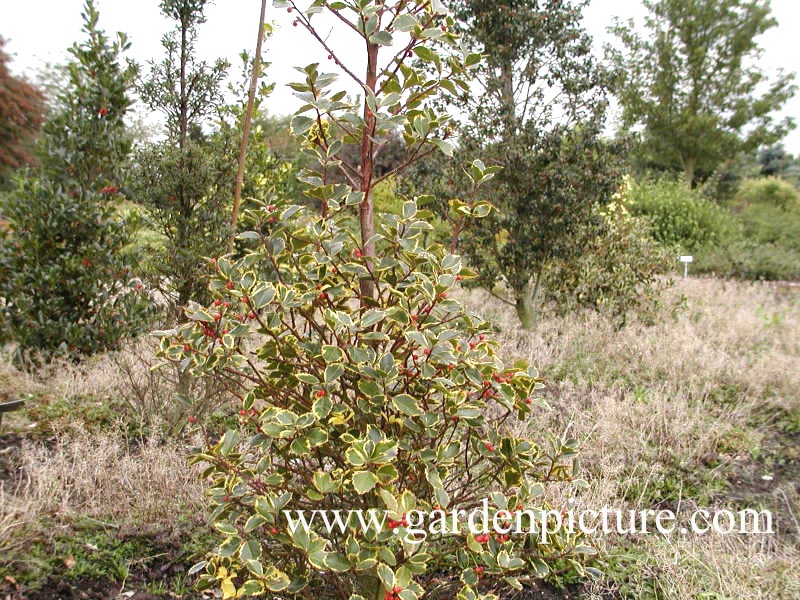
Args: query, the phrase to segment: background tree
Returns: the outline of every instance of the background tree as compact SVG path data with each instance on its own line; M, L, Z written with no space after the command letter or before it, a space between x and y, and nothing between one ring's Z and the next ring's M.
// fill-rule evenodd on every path
M119 199L120 173L131 143L123 118L131 104L129 93L135 70L123 64L122 53L129 47L123 33L112 43L98 27L99 16L92 0L87 0L83 12L86 40L68 50L73 57L66 69L67 77L44 126L36 152L40 165L16 179L14 187L2 200L2 212L8 220L0 250L0 294L5 300L2 311L3 324L22 349L36 349L45 353L78 351L88 353L116 347L122 337L138 330L148 304L139 289L127 287L129 268L121 255L128 238L114 202Z
M499 294L514 306L524 326L532 326L543 272L549 260L577 254L581 248L576 231L590 219L594 206L610 199L621 173L613 148L600 138L606 105L605 91L609 76L591 53L591 39L581 27L581 9L586 3L564 0L541 3L530 0L491 2L484 0L457 0L453 4L467 43L473 50L486 55L478 69L479 93L464 98L470 109L470 121L462 130L461 143L467 152L478 152L487 163L504 167L486 187L498 211L491 216L488 224L463 236L463 250L480 275L480 282L490 291L501 281L508 292Z
M765 176L771 176L784 177L787 171L792 168L795 162L795 158L789 153L785 149L784 145L779 143L767 147L760 150L757 158L760 169L759 174Z
M5 40L0 37L0 185L9 171L31 162L34 158L32 152L32 143L43 122L44 116L44 98L40 91L23 79L13 76L9 70L10 56L4 52Z
M138 150L135 156L131 189L133 197L147 208L149 216L165 241L155 265L160 285L181 307L191 299L201 299L206 293L206 284L202 276L205 256L218 256L224 251L229 230L230 214L229 208L235 179L236 141L229 136L214 135L208 128L215 119L219 122L223 99L223 84L229 64L220 58L212 64L196 60L197 27L205 21L204 10L207 0L164 0L160 5L162 13L175 23L175 29L164 36L161 42L167 54L161 62L151 64L149 77L138 85L141 98L149 108L165 115L167 134L165 141L148 144Z
M691 2L683 0L645 0L644 4L650 13L645 21L646 38L637 34L632 23L618 23L612 29L622 43L623 50L609 49L610 56L618 69L616 92L623 109L622 124L623 128L642 127L641 151L644 167L682 172L687 184L692 185L707 178L717 166L741 152L749 152L780 139L795 125L790 117L777 122L773 114L794 94L793 75L779 74L771 83L757 64L761 51L755 38L777 25L771 16L769 2L762 0L706 0Z

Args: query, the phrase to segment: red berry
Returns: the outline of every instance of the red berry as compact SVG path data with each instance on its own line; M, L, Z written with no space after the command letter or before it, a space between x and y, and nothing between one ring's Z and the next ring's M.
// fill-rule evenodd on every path
M327 56L328 60L332 60L333 56L330 54Z
M188 421L191 425L192 424L196 423L197 419L197 418L193 416L189 416L191 417L188 417Z
M222 305L222 300L218 299L217 298L214 302L214 306L218 306Z
M453 415L450 417L452 421L457 421L459 420L459 416L457 415Z
M447 294L446 292L442 292L440 295L441 300L442 299L446 299L447 298Z
M316 396L319 398L324 397L328 394L327 393L325 390L320 390L316 392Z
M272 535L276 535L278 532L279 531L275 528L272 528L270 531L270 532Z
M287 8L287 13L291 13L293 10L292 6Z
M479 341L483 341L485 340L485 336L483 335L479 335Z
M267 210L271 212L275 210L275 206L274 204L270 204L269 206L268 204Z
M476 566L474 570L476 574L480 575L484 573L485 569L485 567L481 566Z
M360 249L359 248L355 248L353 253L357 259L362 257L362 253Z
M102 117L106 116L108 113L109 112L107 107L103 106L98 110L98 114Z
M248 296L242 296L241 301L246 304L249 304L250 300Z
M191 347L189 344L185 344L183 347L183 348L185 352L189 352L191 351Z
M532 399L529 397L525 399L525 403L530 405L532 403Z
M492 452L494 452L495 448L492 443L488 442L487 441L484 445L487 451Z
M239 411L239 415L241 416L245 416L247 415L247 411L243 409Z
M425 355L426 356L430 356L431 352L431 349L427 348L426 347L423 351L423 352Z
M231 290L233 289L234 285L232 281L228 281L226 284L226 289Z
M456 281L460 281L459 282L463 280L463 276L459 275L456 277Z
M400 591L402 591L402 588L398 586L394 586L392 590L393 594L399 594Z

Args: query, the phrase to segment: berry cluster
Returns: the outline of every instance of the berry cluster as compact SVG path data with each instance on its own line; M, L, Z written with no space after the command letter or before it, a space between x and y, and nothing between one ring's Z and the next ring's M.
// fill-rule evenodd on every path
M402 590L402 588L398 586L394 586L391 590L386 592L384 596L384 600L396 600L399 598L399 594Z

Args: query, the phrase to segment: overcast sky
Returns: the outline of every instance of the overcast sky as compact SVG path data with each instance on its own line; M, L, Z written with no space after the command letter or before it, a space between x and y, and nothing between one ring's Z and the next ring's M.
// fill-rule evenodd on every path
M6 50L13 55L12 72L33 76L47 64L63 62L66 57L65 49L80 38L82 0L0 0L0 36L7 39ZM266 78L278 84L267 109L274 114L289 114L299 105L285 84L299 78L293 67L315 62L326 62L327 54L300 28L292 27L292 17L283 9L273 9L269 1L268 18L277 25L276 32L266 43L266 59L272 63ZM241 50L253 50L260 7L259 0L218 0L206 8L207 22L201 27L198 47L201 58L212 60L219 56L228 58L239 74ZM132 44L130 56L140 63L162 56L161 37L171 26L159 12L157 0L97 0L101 26L108 33L126 31ZM780 68L800 74L800 48L797 25L800 20L800 0L772 0L773 14L780 23L759 41L765 52L760 64L770 74ZM603 43L611 39L606 30L615 16L640 20L644 12L639 0L593 0L584 15L585 26L593 36L599 53ZM796 155L800 154L800 131L794 130L785 140L786 148ZM783 113L800 121L800 94L788 103ZM337 53L346 53L345 42L333 38Z

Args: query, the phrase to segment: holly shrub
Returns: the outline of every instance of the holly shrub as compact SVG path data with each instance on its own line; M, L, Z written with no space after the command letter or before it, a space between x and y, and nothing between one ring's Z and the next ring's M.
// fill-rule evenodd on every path
M121 59L129 44L122 33L112 43L98 27L99 14L91 1L87 0L83 11L85 40L69 49L72 57L65 70L66 77L53 103L37 147L39 166L18 173L10 190L0 198L0 212L5 220L0 236L0 323L22 350L32 350L45 355L56 353L90 353L116 348L123 337L141 332L152 305L138 282L132 280L123 252L128 239L116 205L121 198L120 169L129 151L131 137L123 120L132 103L128 91L136 71Z
M15 183L15 189L0 201L0 207L7 221L0 231L0 294L5 300L0 307L0 322L8 335L23 350L32 350L45 356L53 354L87 354L117 348L122 339L139 333L152 314L152 302L141 284L132 278L128 266L120 253L127 236L111 205L99 202L94 193L69 192L48 179L30 176Z
M546 445L515 432L537 429L529 422L544 403L531 396L542 384L535 370L520 362L508 367L499 359L490 324L469 313L450 295L461 278L474 276L457 256L424 243L431 215L406 202L401 216L383 215L379 222L380 259L371 268L345 225L346 207L330 201L330 218L306 215L299 206L265 205L246 214L254 229L239 236L259 243L239 260L218 259L211 288L217 298L210 307L191 306L188 323L162 338L162 355L224 383L242 399L240 430L231 430L195 458L207 464L214 525L224 537L220 545L200 567L204 587L219 585L228 597L266 591L300 594L305 588L338 590L333 597L375 598L400 586L403 600L424 596L423 582L443 571L460 574L463 598L473 598L484 579L503 578L512 585L571 566L580 570L571 553L586 550L578 536L559 533L543 546L535 536L483 538L472 534L433 536L417 545L388 529L363 531L355 519L342 534L288 529L281 510L375 508L400 523L410 510L472 509L488 496L493 509L549 510L542 484L573 478L576 440L551 439ZM370 306L359 306L359 281L371 277L379 291Z
M554 519L545 485L574 478L577 441L542 433L531 420L544 404L533 395L543 382L527 363L503 364L489 323L470 313L452 296L460 281L478 276L430 236L432 214L419 208L417 200L404 201L397 214L373 213L375 187L418 158L438 149L449 155L448 118L429 101L442 91L466 90L465 69L482 58L460 48L442 2L379 1L313 2L301 12L295 2L279 0L296 25L312 34L329 60L363 88L366 97L353 104L344 91L332 91L336 76L313 64L302 69L306 81L291 85L303 103L291 126L320 167L303 169L298 176L321 209L314 213L279 197L251 204L242 219L249 229L238 234L242 253L216 259L210 285L214 299L209 305L189 304L186 323L161 334L161 355L195 375L215 379L241 399L238 427L212 439L193 459L204 465L213 522L221 541L195 569L201 588L219 588L224 598L255 596L389 600L427 597L492 598L488 591L501 584L521 588L527 581L562 572L583 572L581 556L594 550L566 529L544 540L535 534L514 536L465 529L413 539L418 510L472 510L488 500L487 512L526 510L519 517L536 532L535 521ZM310 23L313 15L329 10L366 48L366 77L357 76ZM406 154L389 173L375 173L376 142L394 128L402 132ZM329 531L318 523L292 528L284 511L338 510L353 517ZM382 527L361 526L353 509L388 517ZM486 202L460 206L465 216L478 217L490 211ZM476 160L469 175L475 182L490 178L492 172ZM362 149L355 160L342 151L347 143ZM390 52L386 66L381 66L379 50ZM351 226L357 206L360 232Z
M584 252L576 256L552 261L544 273L544 292L549 304L559 314L566 314L581 307L589 308L605 314L619 326L624 325L629 315L634 314L645 322L651 321L662 303L664 290L672 285L672 280L660 275L670 272L674 266L674 257L671 252L652 238L649 225L644 218L631 215L628 209L631 180L626 176L619 190L613 196L611 202L594 210L594 223L578 229L577 238L583 242Z

